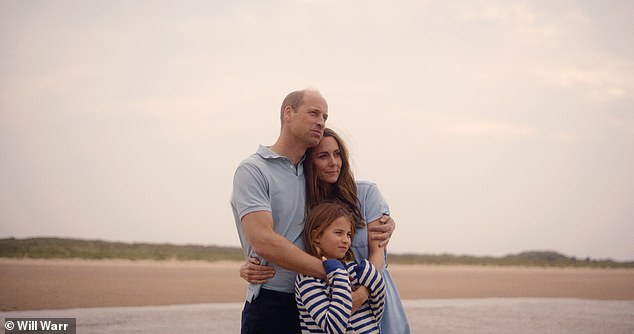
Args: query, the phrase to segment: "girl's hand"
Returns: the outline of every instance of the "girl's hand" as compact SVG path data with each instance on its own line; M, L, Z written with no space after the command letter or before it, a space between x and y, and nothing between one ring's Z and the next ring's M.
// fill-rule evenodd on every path
M260 265L259 259L255 258L249 258L245 264L240 267L240 277L246 281L253 284L263 284L265 283L274 276L275 272L273 268L269 266L264 265Z
M356 312L368 299L369 297L369 292L368 288L362 285L352 286L352 313Z

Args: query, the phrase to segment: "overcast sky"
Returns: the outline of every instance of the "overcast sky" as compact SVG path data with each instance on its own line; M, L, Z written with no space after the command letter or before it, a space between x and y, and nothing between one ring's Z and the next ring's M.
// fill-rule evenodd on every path
M254 1L71 1L0 0L0 238L51 236L143 242L240 246L229 203L233 173L238 163L261 145L273 145L279 132L279 106L289 91L305 88L318 88L329 102L329 126L342 133L350 146L356 178L375 181L390 204L397 228L389 246L391 252L501 255L529 250L555 250L570 256L634 260L634 38L634 2L626 1Z

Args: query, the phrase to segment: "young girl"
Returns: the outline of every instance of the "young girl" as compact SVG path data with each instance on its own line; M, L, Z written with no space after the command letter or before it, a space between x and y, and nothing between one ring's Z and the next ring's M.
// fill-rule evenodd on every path
M357 264L354 260L354 255L350 248L354 233L356 216L342 204L331 202L326 202L313 207L306 218L304 234L305 249L308 253L322 260L328 277L327 281L298 273L295 285L295 296L300 316L302 333L380 333L379 325L384 312L385 284L378 270L366 259ZM352 304L351 285L364 285L370 293L368 300L352 315Z

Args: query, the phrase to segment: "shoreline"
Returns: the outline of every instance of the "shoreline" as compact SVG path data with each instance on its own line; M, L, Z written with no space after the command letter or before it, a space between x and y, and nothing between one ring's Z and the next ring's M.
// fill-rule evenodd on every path
M112 307L223 303L241 303L244 299L247 284L239 276L238 270L242 262L226 261L217 262L168 260L164 261L139 260L27 259L0 258L0 311L62 309L92 307ZM397 285L402 300L441 299L500 298L571 298L601 300L634 300L634 269L624 269L561 267L526 267L447 265L391 265L389 270Z

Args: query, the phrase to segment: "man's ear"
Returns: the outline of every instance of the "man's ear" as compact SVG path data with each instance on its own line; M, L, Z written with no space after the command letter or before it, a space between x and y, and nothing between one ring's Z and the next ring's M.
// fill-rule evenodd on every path
M293 112L294 111L292 107L290 105L286 105L288 106L285 106L283 114L285 120L289 120L288 119Z

